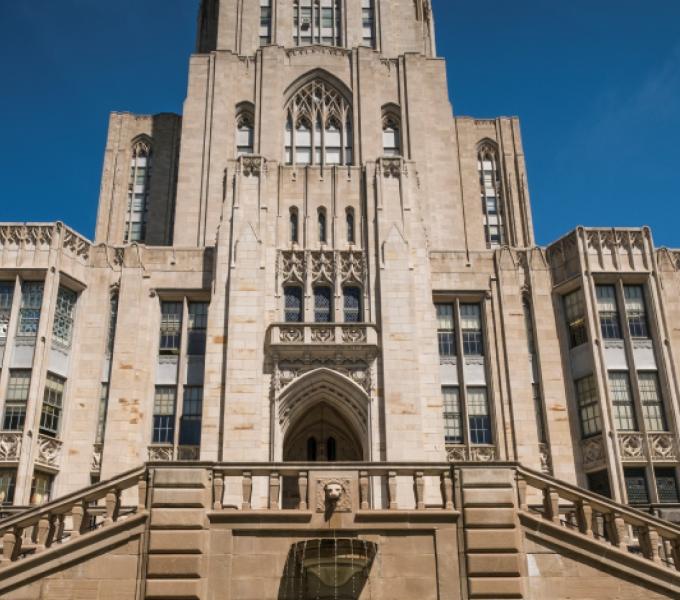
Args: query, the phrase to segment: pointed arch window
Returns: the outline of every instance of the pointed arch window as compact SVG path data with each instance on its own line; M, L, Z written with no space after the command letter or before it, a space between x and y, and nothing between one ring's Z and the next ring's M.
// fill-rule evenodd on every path
M298 323L303 321L303 316L304 312L303 307L303 301L302 288L299 286L286 286L284 289L284 312L285 322L292 323Z
M490 143L485 143L480 148L478 154L478 167L480 180L482 208L484 217L484 224L486 243L489 248L498 247L504 243L505 239L503 222L501 188L501 179L498 164L498 155L496 147Z
M352 244L356 243L355 220L355 213L353 208L348 208L346 211L347 243Z
M352 114L350 105L343 95L322 79L315 79L305 85L291 98L286 107L285 144L285 159L288 164L309 165L314 164L337 165L352 165L353 157Z
M327 243L327 220L326 211L323 207L318 210L318 219L319 243Z
M293 4L293 38L296 46L316 44L335 46L341 46L342 19L341 0L295 0Z
M146 138L137 140L133 145L130 169L130 176L124 238L124 243L145 241L147 224L150 186L152 153L150 141Z
M299 243L299 213L297 207L291 207L289 214L289 225L290 243Z
M241 110L237 116L236 127L237 146L236 151L237 157L244 155L253 154L254 148L254 118L252 112L249 110Z
M332 315L333 311L332 292L330 287L326 286L318 286L314 288L314 313L316 323L329 323L333 321Z
M343 297L344 319L345 323L360 323L363 321L362 314L362 296L361 289L356 286L348 286L343 288Z
M383 129L383 156L401 156L402 152L401 145L401 126L400 119L397 113L393 110L383 111L382 127Z

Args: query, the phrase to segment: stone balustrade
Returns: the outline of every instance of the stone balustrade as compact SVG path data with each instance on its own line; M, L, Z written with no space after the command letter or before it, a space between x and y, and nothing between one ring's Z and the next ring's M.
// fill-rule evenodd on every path
M540 514L544 520L573 531L605 546L612 546L622 551L640 555L658 565L680 570L680 527L627 506L618 504L601 496L556 480L548 476L522 467L517 467L518 504L524 514ZM527 500L531 492L538 493L543 502L537 506L529 504Z
M91 242L61 222L54 223L0 223L0 250L12 251L25 250L40 250L61 249L84 264L88 261L92 246Z
M276 323L269 328L268 342L270 346L321 346L325 345L348 346L378 346L377 328L373 325L357 323L353 324L341 323L315 324L297 323Z
M34 556L56 546L61 546L101 528L110 526L132 514L144 513L147 507L147 470L143 467L118 476L114 479L91 486L77 493L69 495L41 506L27 509L19 512L7 511L8 516L0 521L0 538L2 542L2 553L0 559L0 572L4 566L30 556ZM138 501L136 506L122 506L122 493L137 488Z

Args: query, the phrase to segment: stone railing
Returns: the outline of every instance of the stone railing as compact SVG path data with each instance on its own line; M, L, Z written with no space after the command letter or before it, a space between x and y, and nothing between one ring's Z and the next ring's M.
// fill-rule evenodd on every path
M94 485L78 492L40 506L23 511L0 521L0 538L2 542L2 557L0 561L0 572L8 563L12 563L27 557L36 555L56 546L66 544L89 533L111 525L134 514L145 513L147 506L147 470L143 467L123 474L111 480ZM137 505L125 507L121 503L121 493L137 487L138 495Z
M0 250L49 250L55 248L61 249L75 258L83 262L89 259L92 243L87 239L59 221L55 223L0 223Z
M454 500L452 472L450 465L444 463L440 464L344 463L286 463L267 465L216 465L213 469L213 507L214 511L229 510L289 510L322 512L325 504L325 490L330 485L337 485L347 505L340 504L337 508L339 512L352 510L352 497L356 504L353 509L360 511L385 510L454 510ZM253 498L257 489L258 502Z
M583 536L603 546L601 553L606 553L605 547L614 547L624 552L640 555L658 565L680 570L680 527L577 487L558 481L544 474L521 467L517 467L518 500L520 509L526 515L539 515L545 520ZM542 503L536 506L527 502L531 492L540 496Z
M335 323L321 324L289 323L276 323L270 327L268 339L270 345L318 345L377 346L378 340L376 326L367 324L339 324Z
M0 462L18 462L20 458L23 438L23 432L0 432Z

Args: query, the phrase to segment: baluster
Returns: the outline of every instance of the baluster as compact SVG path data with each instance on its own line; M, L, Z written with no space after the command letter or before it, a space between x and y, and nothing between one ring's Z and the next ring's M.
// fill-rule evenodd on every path
M145 475L141 475L138 481L138 512L142 512L146 509L147 505L148 484Z
M36 546L36 553L44 551L46 547L48 537L50 530L50 518L49 514L44 514L40 519L37 525Z
M608 535L610 543L622 550L627 551L627 538L625 521L621 515L614 513L609 513L605 515L605 520L607 527Z
M308 508L308 476L307 472L299 472L298 478L299 504L298 509L305 512Z
M46 548L51 547L54 542L58 532L58 527L60 515L50 515L49 522L49 529L47 537L45 543ZM62 519L63 522L63 516Z
M678 538L670 541L671 547L671 555L673 560L674 566L677 571L680 571L680 538Z
M5 532L3 539L3 562L7 562L14 561L20 552L22 531L18 529Z
M360 493L360 506L361 510L369 510L369 475L367 471L360 471L359 483Z
M388 485L389 507L390 510L398 510L397 491L397 473L391 470L388 474Z
M527 488L528 484L526 479L522 475L518 473L517 478L517 485L519 508L523 511L528 511L527 496Z
M560 523L559 499L559 494L557 490L550 487L543 488L544 508L544 518L558 524Z
M71 537L75 538L81 535L84 520L85 512L85 507L81 504L77 504L72 507L71 511L72 525Z
M270 510L279 510L280 508L279 500L280 490L280 478L278 473L275 472L270 474L269 483L269 506Z
M656 529L649 525L646 525L641 531L640 537L644 539L644 543L641 543L643 554L646 558L658 564L662 563L659 553L659 547L660 537Z
M57 516L56 530L55 533L55 540L58 544L63 540L64 536L65 526L65 520L66 514L62 513Z
M416 501L416 510L425 510L424 493L424 473L419 471L415 473L414 477L414 481Z
M453 495L453 482L450 470L447 470L442 473L441 478L441 482L443 505L446 510L452 509L454 508Z
M214 472L213 477L213 510L218 511L222 510L223 506L224 480L224 474L221 472Z
M244 472L242 478L242 485L243 495L242 510L250 510L252 507L252 491L253 485L251 472Z
M112 489L107 492L105 499L106 516L104 521L104 525L110 525L116 522L118 518L120 501L120 492L116 489Z
M593 537L593 511L591 506L587 500L579 500L577 504L577 521L580 532L590 537Z

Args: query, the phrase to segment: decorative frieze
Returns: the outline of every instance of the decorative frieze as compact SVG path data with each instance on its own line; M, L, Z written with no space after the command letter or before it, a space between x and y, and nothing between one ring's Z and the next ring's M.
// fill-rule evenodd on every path
M589 438L582 442L581 447L584 469L592 468L600 465L605 459L605 451L603 437L600 435L595 437Z
M622 461L629 461L638 462L646 458L645 454L644 441L643 435L638 433L619 433L618 438L621 457Z
M0 462L18 462L20 458L23 435L21 432L0 432Z
M496 448L493 446L478 446L452 445L446 445L447 459L450 462L479 462L483 463L496 461L497 457Z
M332 326L310 326L311 340L314 343L335 343L335 328Z
M154 462L168 462L174 460L174 447L170 445L152 445L148 447L148 457L149 461Z
M658 462L669 461L676 461L678 458L678 449L677 439L675 435L668 433L655 433L648 436L651 459Z
M286 250L278 252L279 278L282 284L295 283L304 284L308 281L313 284L324 283L334 286L337 280L342 284L357 284L365 287L367 277L366 258L362 251L310 251Z
M335 278L335 257L333 252L321 251L313 251L311 254L311 267L312 265L311 279L313 283L327 283L333 285Z
M36 462L40 463L46 466L57 468L59 467L60 459L63 445L62 441L49 437L43 435L39 435L38 438Z
M301 251L283 251L279 253L280 276L282 283L304 283L306 275L306 259L305 252Z
M0 248L5 249L49 249L51 245L55 229L55 225L43 225L39 224L31 225L7 224L5 225L0 225Z

